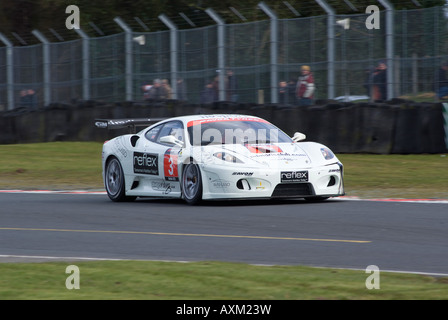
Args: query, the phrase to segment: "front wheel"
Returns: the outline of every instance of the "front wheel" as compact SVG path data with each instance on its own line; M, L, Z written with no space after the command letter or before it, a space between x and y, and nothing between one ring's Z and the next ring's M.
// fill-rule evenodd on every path
M105 172L105 186L108 196L111 200L116 202L129 201L135 200L135 197L127 197L125 193L125 182L123 170L121 164L117 158L112 158L107 162Z
M199 203L202 199L202 182L200 170L197 164L187 164L183 170L182 181L182 194L184 199L187 203L192 205Z

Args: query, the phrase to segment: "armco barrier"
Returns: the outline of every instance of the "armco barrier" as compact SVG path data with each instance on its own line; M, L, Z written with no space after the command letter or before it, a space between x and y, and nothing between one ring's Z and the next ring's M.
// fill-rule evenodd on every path
M445 144L448 150L448 103L444 103L442 104L443 110L442 108L443 112L444 125L445 137Z
M18 109L0 113L0 144L45 142L58 141L103 141L127 132L127 130L112 131L97 129L94 125L94 119L103 118L165 118L190 114L235 113L259 116L270 121L292 136L297 131L307 135L307 140L319 142L328 146L336 153L372 153L376 154L441 153L447 152L442 103L416 103L408 101L395 101L389 104L383 103L329 103L305 107L274 105L237 104L228 102L223 102L206 105L185 104L174 100L156 103L128 102L109 104L92 101L81 101L71 104L51 104L47 108L36 110Z
M394 128L397 111L395 107L382 104L372 105L374 104L367 104L354 108L356 122L353 125L356 131L356 135L357 139L353 148L354 152L362 152L387 154L391 152L394 142Z
M446 151L446 147L443 138L444 134L442 108L442 104L408 104L400 107L397 113L395 125L394 144L391 153L399 153L403 154L412 153L437 153Z

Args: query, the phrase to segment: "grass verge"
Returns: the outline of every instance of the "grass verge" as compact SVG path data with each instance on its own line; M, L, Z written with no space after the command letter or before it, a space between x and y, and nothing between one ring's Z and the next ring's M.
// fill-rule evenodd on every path
M443 154L394 155L340 154L338 157L344 165L345 175L345 184L347 195L374 198L390 197L405 198L431 198L448 199L448 156Z
M48 189L52 190L75 189L103 189L101 173L101 160L102 144L93 142L56 142L54 143L43 143L8 145L0 145L0 188L5 189Z
M168 262L122 261L101 261L99 262L73 262L79 269L79 289L67 290L65 281L72 273L65 274L68 263L59 262L47 263L5 263L1 265L0 292L0 299L29 300L37 299L82 300L94 299L121 300L131 299L138 300L295 300L393 300L406 299L443 300L448 299L448 279L418 275L381 272L378 283L379 289L366 289L369 274L363 271L290 266L258 266L235 263L207 262L184 263Z

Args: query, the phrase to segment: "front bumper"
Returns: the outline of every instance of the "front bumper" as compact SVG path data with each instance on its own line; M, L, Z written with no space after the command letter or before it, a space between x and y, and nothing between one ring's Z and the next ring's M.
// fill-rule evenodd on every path
M329 165L318 167L296 169L262 168L245 168L229 166L207 165L202 165L201 169L203 181L203 200L216 199L270 198L282 198L293 197L297 198L314 197L331 197L344 195L343 174L343 167L341 163L337 162Z

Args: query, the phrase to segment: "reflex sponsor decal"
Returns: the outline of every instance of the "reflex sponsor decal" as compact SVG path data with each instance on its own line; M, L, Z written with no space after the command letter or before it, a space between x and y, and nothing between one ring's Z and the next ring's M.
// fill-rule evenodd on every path
M308 171L289 171L285 172L281 172L281 182L291 183L300 182L307 182L308 180Z
M134 152L133 159L133 161L134 173L141 174L157 175L159 174L158 167L158 155L156 154Z

